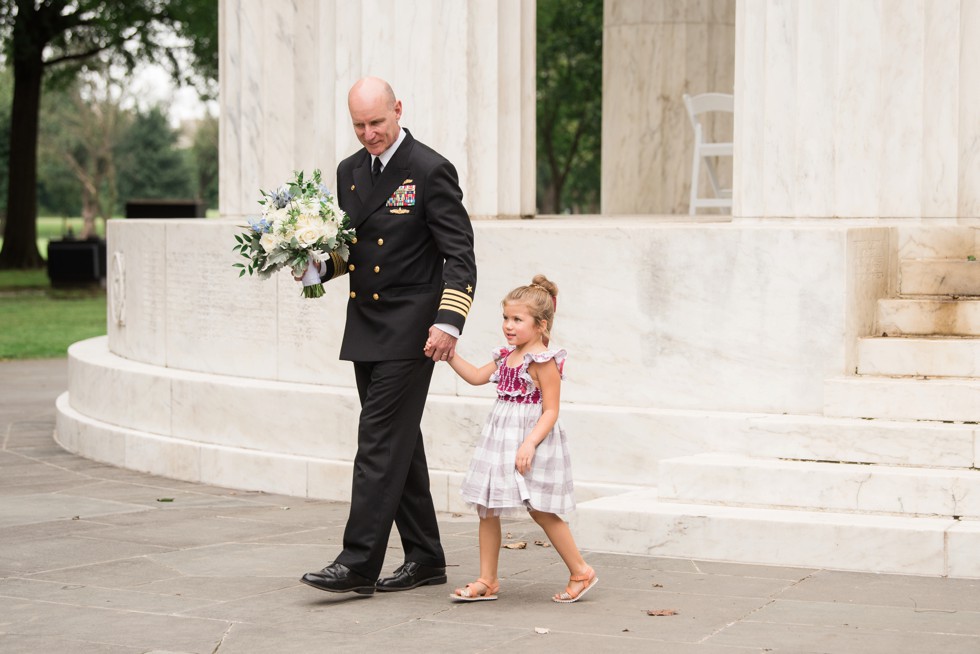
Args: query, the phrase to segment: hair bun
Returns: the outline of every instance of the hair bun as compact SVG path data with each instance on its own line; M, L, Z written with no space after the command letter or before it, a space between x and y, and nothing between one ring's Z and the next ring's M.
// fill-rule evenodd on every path
M533 278L530 285L539 286L548 292L551 297L557 297L558 293L558 288L556 284L548 279L547 277L541 274L537 274Z

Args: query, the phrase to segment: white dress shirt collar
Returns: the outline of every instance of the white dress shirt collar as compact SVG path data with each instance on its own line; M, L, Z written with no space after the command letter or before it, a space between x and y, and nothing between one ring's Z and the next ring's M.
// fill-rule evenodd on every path
M389 148L379 155L371 155L371 163L373 168L375 158L380 158L382 165L382 171L386 166L404 140L406 133L403 128L399 128L399 134L394 143Z

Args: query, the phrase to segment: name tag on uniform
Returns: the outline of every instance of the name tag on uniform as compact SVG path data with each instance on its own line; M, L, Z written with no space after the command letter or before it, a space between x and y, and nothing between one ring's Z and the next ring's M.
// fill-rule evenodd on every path
M413 184L403 184L398 187L386 202L386 206L391 207L406 207L415 205L415 196L416 186ZM408 210L394 210L390 213L408 213Z

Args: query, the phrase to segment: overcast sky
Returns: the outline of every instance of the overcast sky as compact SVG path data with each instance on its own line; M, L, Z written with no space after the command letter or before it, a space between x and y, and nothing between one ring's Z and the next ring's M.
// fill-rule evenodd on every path
M159 104L169 107L169 115L172 125L176 126L183 120L202 118L209 110L212 115L218 115L218 104L214 101L204 104L193 89L189 87L175 88L168 73L159 66L141 66L134 76L129 87L130 93L143 109Z

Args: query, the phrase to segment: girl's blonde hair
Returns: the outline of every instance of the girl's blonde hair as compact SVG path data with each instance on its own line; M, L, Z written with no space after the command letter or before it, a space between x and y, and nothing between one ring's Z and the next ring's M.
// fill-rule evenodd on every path
M558 288L555 283L547 279L544 275L539 274L534 277L529 285L518 287L509 292L503 300L502 305L513 302L520 303L525 305L536 324L544 323L543 334L543 342L547 345L550 339L550 333L554 323L554 315L556 311Z

